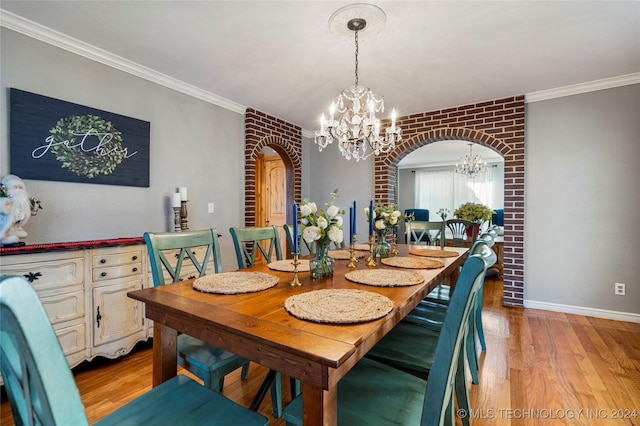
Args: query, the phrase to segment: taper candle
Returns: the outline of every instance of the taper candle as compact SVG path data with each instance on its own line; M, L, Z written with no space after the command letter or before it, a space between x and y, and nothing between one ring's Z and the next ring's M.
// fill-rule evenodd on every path
M373 236L374 235L373 231L374 227L373 226L374 217L373 198L370 202L369 209L369 236Z
M349 224L350 228L349 237L349 243L351 243L353 239L353 207L350 207L349 210Z
M354 199L353 204L353 229L352 233L357 235L357 213L356 202Z
M293 239L293 250L293 254L298 254L298 206L294 202L293 207Z
M172 195L172 206L173 208L177 208L181 207L181 196L179 192L174 192Z
M179 192L181 199L181 201L188 201L187 191L187 187L179 187Z

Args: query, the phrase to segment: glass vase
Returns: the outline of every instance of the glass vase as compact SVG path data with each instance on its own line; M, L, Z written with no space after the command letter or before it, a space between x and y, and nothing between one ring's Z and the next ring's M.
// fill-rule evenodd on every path
M390 256L391 250L391 245L387 242L386 238L387 230L376 230L376 240L373 245L373 254L375 258L385 258Z
M335 260L328 255L330 244L330 240L320 240L316 241L316 251L315 256L311 258L309 262L311 277L314 279L320 279L333 276L334 270Z

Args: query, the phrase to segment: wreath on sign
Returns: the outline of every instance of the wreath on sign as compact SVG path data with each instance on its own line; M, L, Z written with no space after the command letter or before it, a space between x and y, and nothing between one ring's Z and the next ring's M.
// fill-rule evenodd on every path
M111 123L96 115L85 115L83 116L72 116L60 119L50 131L53 141L51 151L62 164L62 167L78 175L83 175L89 178L93 178L100 174L108 175L112 173L125 157L125 152L122 148L122 135ZM90 137L92 141L97 137L102 140L100 144L96 143L84 148L82 144L84 137ZM110 135L110 139L106 140L106 134ZM90 136L85 136L90 132Z

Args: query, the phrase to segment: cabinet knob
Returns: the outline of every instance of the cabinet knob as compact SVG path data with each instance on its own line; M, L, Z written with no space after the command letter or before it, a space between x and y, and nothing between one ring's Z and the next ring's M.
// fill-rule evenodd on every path
M97 327L99 328L100 326L100 322L102 318L102 315L100 313L100 308L98 305L97 309L97 313L96 317Z
M102 259L98 262L101 264L105 264L106 263L106 259Z
M106 277L107 275L107 273L105 272L103 272L99 275L102 277Z
M134 261L138 259L138 256L132 256L132 260Z
M132 272L137 272L138 268L136 267L135 266L132 270Z

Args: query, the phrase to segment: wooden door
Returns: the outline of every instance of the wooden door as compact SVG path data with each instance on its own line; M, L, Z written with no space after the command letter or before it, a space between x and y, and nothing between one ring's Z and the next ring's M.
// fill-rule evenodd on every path
M284 232L283 226L286 222L286 168L283 161L279 156L262 156L262 166L260 172L256 174L260 182L257 188L260 188L257 201L256 222L256 226L275 226L278 230L282 252L284 257L286 257L286 236Z

